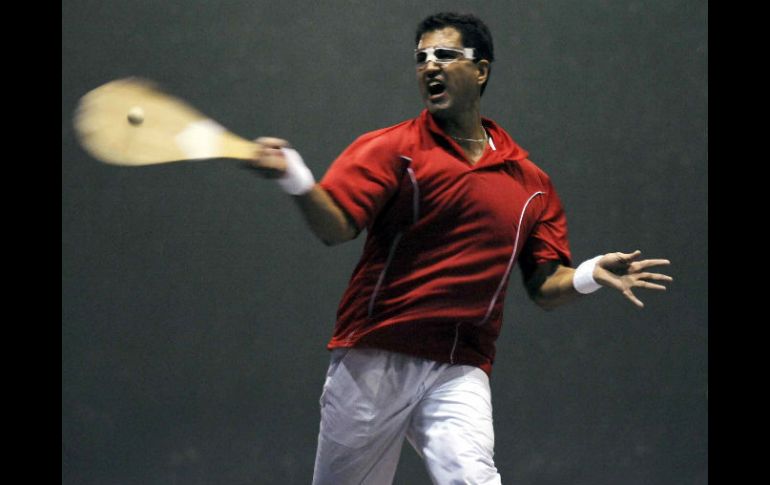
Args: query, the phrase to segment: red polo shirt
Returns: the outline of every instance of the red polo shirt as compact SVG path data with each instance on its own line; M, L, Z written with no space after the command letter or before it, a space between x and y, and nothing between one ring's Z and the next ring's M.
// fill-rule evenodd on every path
M328 348L366 346L405 353L439 361L478 366L490 374L495 355L495 343L500 331L505 294L511 268L518 258L525 273L539 263L555 259L568 266L571 261L564 210L548 176L525 157L529 154L515 143L503 129L487 118L482 122L492 140L479 162L471 164L457 143L445 134L425 109L417 118L361 136L333 162L320 184L367 235L364 251L339 305L337 320Z

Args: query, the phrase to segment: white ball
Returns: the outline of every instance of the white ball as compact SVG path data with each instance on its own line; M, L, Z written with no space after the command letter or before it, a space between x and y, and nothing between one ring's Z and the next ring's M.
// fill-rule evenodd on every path
M133 125L137 125L141 124L144 120L144 112L142 108L137 105L129 110L127 117L129 123Z

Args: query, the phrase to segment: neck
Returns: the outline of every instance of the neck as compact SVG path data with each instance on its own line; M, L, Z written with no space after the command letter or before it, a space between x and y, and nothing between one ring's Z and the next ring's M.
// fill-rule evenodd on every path
M469 140L482 140L486 138L486 135L482 125L480 112L477 106L472 109L465 111L457 116L445 116L447 117L434 116L437 123L446 134L456 139L459 138Z
M486 149L487 143L487 135L481 123L481 117L478 109L467 111L468 115L460 117L442 117L434 116L434 119L438 125L446 134L454 139L460 146L469 162L473 165L482 157Z

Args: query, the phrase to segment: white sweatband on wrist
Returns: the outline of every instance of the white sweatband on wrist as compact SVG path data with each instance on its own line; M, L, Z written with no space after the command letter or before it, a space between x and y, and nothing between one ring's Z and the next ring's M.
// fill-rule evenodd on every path
M601 288L601 285L596 282L593 277L594 269L599 259L603 258L603 254L583 262L577 267L573 276L573 286L580 294L589 294Z
M295 150L290 148L281 148L286 161L286 170L284 175L276 180L283 190L292 195L301 195L310 191L315 186L315 180L313 175L309 168L307 167L299 153Z

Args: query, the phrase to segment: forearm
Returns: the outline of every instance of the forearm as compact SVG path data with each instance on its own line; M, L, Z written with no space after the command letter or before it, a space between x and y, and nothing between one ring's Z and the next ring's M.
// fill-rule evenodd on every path
M557 268L532 295L533 300L540 306L546 310L550 310L577 299L580 294L574 289L573 280L575 269L567 266L559 265Z
M358 230L345 213L319 184L315 184L309 192L301 195L291 196L296 202L313 233L327 245L335 245L352 239L356 237Z
M262 137L255 141L258 147L253 160L248 161L248 166L264 177L276 180L283 190L295 200L311 230L327 245L334 245L354 238L358 233L357 227L324 189L319 185L297 151L289 148L289 142L280 138Z

